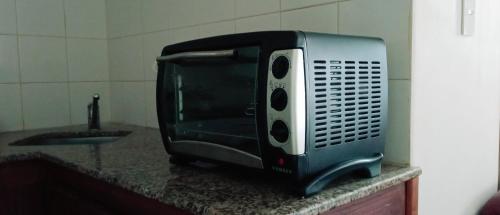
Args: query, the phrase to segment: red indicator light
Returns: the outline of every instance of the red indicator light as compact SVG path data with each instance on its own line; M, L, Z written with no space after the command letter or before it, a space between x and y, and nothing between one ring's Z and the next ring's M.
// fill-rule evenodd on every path
M286 163L285 162L283 158L279 158L278 160L278 164L281 166L282 166Z

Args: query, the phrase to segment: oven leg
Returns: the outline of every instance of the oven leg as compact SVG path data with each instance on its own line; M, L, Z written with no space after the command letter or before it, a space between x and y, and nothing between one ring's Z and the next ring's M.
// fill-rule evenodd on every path
M381 169L381 161L383 157L383 153L378 153L371 157L355 159L343 162L337 165L333 166L306 183L306 184L302 186L300 191L303 196L307 197L315 194L319 192L339 176L358 170L364 171L366 177L374 177L380 175Z

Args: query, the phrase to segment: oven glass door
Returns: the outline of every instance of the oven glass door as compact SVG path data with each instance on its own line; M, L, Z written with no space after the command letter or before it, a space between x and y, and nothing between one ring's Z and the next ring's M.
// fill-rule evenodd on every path
M234 151L238 151L260 157L257 131L256 112L257 73L258 69L259 47L246 47L236 49L207 52L189 52L172 55L166 62L164 80L167 111L165 121L170 140L174 144L179 144L191 142L206 143ZM200 150L194 148L190 150Z

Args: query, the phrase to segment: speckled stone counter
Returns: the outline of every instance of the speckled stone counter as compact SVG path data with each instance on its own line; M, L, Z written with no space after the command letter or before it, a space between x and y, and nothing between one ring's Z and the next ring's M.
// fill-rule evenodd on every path
M418 176L421 172L420 168L389 165L384 165L380 176L369 179L359 178L351 176L342 178L333 183L325 190L319 194L308 198L302 198L293 194L287 186L280 181L252 171L236 169L229 167L211 165L195 166L180 166L172 165L168 162L169 157L163 147L158 129L147 128L120 124L109 124L103 126L103 130L128 130L133 132L113 143L97 145L60 145L38 146L10 146L9 143L34 135L49 132L74 131L85 131L86 126L73 126L29 131L0 133L0 163L10 161L36 159L43 159L88 175L145 196L196 214L317 214L345 204Z

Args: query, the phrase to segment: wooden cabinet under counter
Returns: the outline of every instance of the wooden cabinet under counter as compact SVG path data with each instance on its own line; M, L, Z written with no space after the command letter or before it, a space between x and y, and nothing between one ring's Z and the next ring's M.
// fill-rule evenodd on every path
M176 208L102 181L72 170L55 165L46 161L36 160L9 162L0 164L0 214L4 215L85 215L140 214L192 214Z

